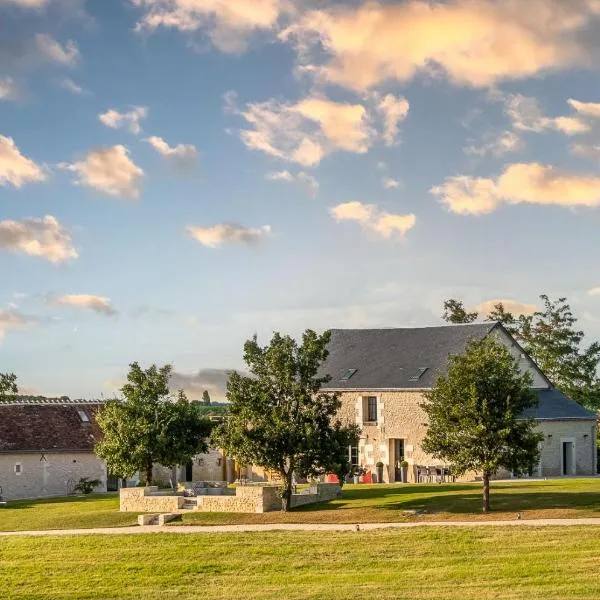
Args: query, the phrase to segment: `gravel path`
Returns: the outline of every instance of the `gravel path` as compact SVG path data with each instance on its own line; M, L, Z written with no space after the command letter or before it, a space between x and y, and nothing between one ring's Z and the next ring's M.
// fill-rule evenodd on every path
M98 535L149 534L158 533L181 534L236 533L282 531L366 531L384 529L407 529L419 527L460 527L521 526L600 526L600 518L576 518L570 519L491 520L483 521L428 521L405 523L367 523L358 525L354 524L264 524L201 526L136 526L104 528L0 532L0 537L37 536Z

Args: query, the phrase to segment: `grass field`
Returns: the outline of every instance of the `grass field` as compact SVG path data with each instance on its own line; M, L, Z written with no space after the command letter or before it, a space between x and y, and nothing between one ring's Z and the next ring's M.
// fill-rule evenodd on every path
M513 519L517 511L522 513L523 518L555 518L600 517L600 479L563 479L565 480L493 482L492 487L492 511L487 517L481 514L481 490L479 484L416 485L350 485L344 487L343 498L328 503L303 507L286 514L277 512L260 514L199 513L185 514L183 524L290 523L347 523L428 520ZM12 502L5 508L0 508L0 530L55 529L101 527L113 527L133 524L137 521L134 513L118 513L118 497L114 495L97 495L92 497ZM415 516L402 511L427 510L426 514Z
M3 600L58 599L123 599L194 598L262 600L321 600L353 598L431 600L540 599L549 600L580 599L597 600L599 592L600 536L595 528L440 528L416 530L336 533L280 532L242 534L110 536L0 538L0 596Z

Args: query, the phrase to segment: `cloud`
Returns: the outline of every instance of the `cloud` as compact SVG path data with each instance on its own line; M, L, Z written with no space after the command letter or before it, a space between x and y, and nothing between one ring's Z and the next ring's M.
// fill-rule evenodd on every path
M338 205L329 210L332 216L338 222L347 220L359 222L365 229L374 233L381 237L388 239L395 234L402 236L416 225L416 218L414 214L400 215L381 212L376 205L370 204L366 204L356 201L352 201Z
M44 181L46 176L41 167L33 161L22 154L11 137L0 135L0 186L6 186L9 184L17 188L21 187L27 183Z
M271 231L271 227L267 225L257 228L251 228L232 223L225 223L206 228L192 226L186 227L186 233L198 241L202 245L212 248L217 248L227 243L242 243L248 245L255 245L270 235Z
M75 67L81 58L79 50L75 42L70 40L63 46L51 36L47 34L35 34L34 38L35 44L40 54L46 61L70 67Z
M493 299L481 303L474 308L479 314L487 316L491 312L492 312L497 304L501 303L507 311L516 316L523 314L528 315L535 313L538 309L537 305L528 303L524 303L517 301L506 299Z
M105 125L110 128L115 129L125 128L132 133L136 135L140 134L142 130L140 123L140 121L148 116L148 108L143 106L133 106L129 111L121 113L114 109L110 109L104 113L98 115L99 120Z
M91 93L81 86L75 83L72 79L68 78L64 78L60 83L61 87L66 90L76 95L86 95Z
M145 12L136 25L136 31L153 31L160 27L170 28L185 32L193 32L201 30L219 50L229 53L240 53L246 49L249 37L256 32L274 30L282 13L292 10L292 3L288 0L131 0L133 5L142 8Z
M273 181L283 181L291 183L296 183L303 187L310 196L314 197L318 194L319 188L319 183L316 178L302 171L294 174L286 170L275 172L266 174L266 179Z
M371 113L363 104L335 102L316 95L309 96L294 104L272 99L264 102L247 104L242 110L237 109L234 102L235 96L230 93L225 98L226 110L243 117L250 127L239 132L242 142L250 149L260 151L285 161L297 163L305 167L314 167L327 155L337 151L342 151L361 154L366 153L377 138L377 132L373 125L373 118Z
M59 222L55 217L49 215L40 219L36 218L27 218L20 221L5 220L0 222L0 248L42 258L56 264L62 263L78 257L78 252L73 246L69 233Z
M477 87L489 86L502 81L523 79L556 70L579 66L594 66L591 52L582 38L587 28L600 11L599 3L594 0L530 0L450 0L446 2L429 2L422 0L406 0L405 2L384 4L372 0L358 6L341 3L325 9L308 11L279 34L280 39L293 43L305 70L325 81L360 91L366 90L387 81L405 82L420 74L444 74L452 83ZM324 63L320 58L324 51L326 58Z
M7 101L14 100L18 99L19 95L19 90L17 85L13 78L9 77L0 77L0 101Z
M395 189L400 187L402 183L398 180L389 177L385 177L382 181L382 184L385 189Z
M391 94L387 94L378 102L378 110L383 114L384 120L384 127L383 138L387 146L394 146L397 142L397 137L399 130L399 124L407 117L409 110L409 102L403 96L397 97Z
M448 177L442 185L432 188L431 192L440 197L440 201L452 212L465 215L479 215L491 213L503 203L512 204L526 203L541 205L552 205L568 207L600 207L600 176L581 175L560 170L552 166L538 163L517 163L508 166L498 178L477 178L466 176Z
M484 134L480 142L472 142L463 149L464 153L471 156L476 156L483 157L489 155L499 157L505 154L518 151L524 147L523 140L513 131L505 130L498 134Z
M79 309L86 309L108 316L113 316L118 313L112 306L111 300L105 297L85 294L69 294L65 295L52 296L47 300L51 304Z
M600 103L587 102L583 102L572 99L568 99L567 102L574 110L583 115L596 118L600 118Z
M233 369L200 369L198 372L189 374L176 371L172 373L169 385L172 393L179 389L183 389L191 400L201 400L204 390L208 391L213 401L219 401L225 399L227 383Z
M196 160L198 156L198 152L195 146L191 144L179 144L173 147L169 146L167 142L163 138L156 136L152 136L144 140L152 146L158 153L167 158L170 159L180 166L191 166Z
M21 313L14 307L10 307L7 309L0 309L0 344L4 338L7 331L24 328L34 321L31 318L26 316Z
M13 5L26 9L40 9L44 7L48 4L49 0L0 0L0 7L4 2L4 4Z
M550 117L544 116L538 101L534 98L525 96L518 94L510 94L502 98L504 103L504 111L511 121L514 129L526 132L534 132L538 133L548 130L556 130L570 136L588 132L590 128L589 124L574 116L566 116Z
M62 163L58 167L77 173L76 183L82 185L93 188L111 196L119 196L134 199L138 199L140 195L141 180L145 172L131 160L127 148L122 145L116 145L111 147L103 147L92 150L81 161L70 164Z
M600 285L599 287L595 287L588 290L587 294L591 296L600 296Z
M583 156L587 158L594 159L600 159L600 145L596 145L579 143L571 146L571 152L576 155Z

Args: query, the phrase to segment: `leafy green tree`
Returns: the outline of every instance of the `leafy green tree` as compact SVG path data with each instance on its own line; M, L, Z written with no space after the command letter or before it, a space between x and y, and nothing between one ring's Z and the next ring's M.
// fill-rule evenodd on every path
M208 390L204 390L202 398L202 404L205 406L209 406L211 405L211 401L210 396Z
M596 410L600 409L600 379L598 375L598 369L600 362L600 343L594 342L588 346L584 347L584 332L577 328L577 321L565 297L554 301L544 294L540 296L544 307L532 314L515 315L506 310L502 303L498 303L487 316L487 320L501 322L511 333L555 386L564 393L586 407ZM462 305L460 301L450 299L444 303L444 307ZM460 318L460 311L454 311L453 315ZM444 313L445 320L450 321L446 313ZM453 322L469 322L455 319Z
M11 373L0 373L0 403L12 400L18 392L17 384L16 383L17 379L15 374Z
M490 336L482 339L469 341L465 354L451 357L447 376L440 377L433 388L425 394L426 401L422 405L428 417L429 425L422 446L424 451L450 464L453 472L460 476L469 471L481 472L483 481L483 511L488 512L490 508L489 496L490 478L499 469L504 468L516 474L531 473L539 459L538 445L543 437L534 431L534 420L522 418L524 410L537 406L537 397L531 389L531 376L527 373L521 373L518 363L503 344Z
M464 307L463 302L455 299L450 299L444 302L444 312L442 316L443 319L448 322L457 324L462 323L470 323L475 321L478 317L478 312L468 312Z
M107 402L98 413L97 420L104 437L95 447L96 454L105 461L110 472L121 477L131 477L137 472L144 473L147 486L153 482L153 466L157 463L169 467L187 463L196 455L207 451L207 440L211 430L211 422L201 417L197 409L188 402L184 392L180 390L175 401L170 395L168 385L172 370L170 364L159 368L155 364L144 371L137 363L132 363L127 378L128 382L121 388L123 398Z
M330 339L330 332L320 335L308 329L303 335L301 345L292 338L275 333L268 346L260 347L255 336L244 344L244 359L249 369L249 377L233 372L227 384L228 418L216 428L213 437L214 442L228 454L241 463L254 464L278 473L282 482L282 508L285 512L290 506L294 473L301 477L315 476L327 471L339 462L342 446L351 434L334 418L341 405L338 394L322 392L321 387L330 377L318 375L320 365L327 357L327 345Z

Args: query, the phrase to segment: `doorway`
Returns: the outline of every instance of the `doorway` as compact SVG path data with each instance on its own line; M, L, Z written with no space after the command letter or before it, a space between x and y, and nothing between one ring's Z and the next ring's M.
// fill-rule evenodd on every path
M561 461L562 467L561 474L564 476L571 475L575 475L574 447L574 440L565 440L561 440L562 452Z
M189 482L193 481L193 465L192 461L189 461L185 466L185 482Z
M402 470L400 464L404 459L404 439L394 439L394 482L402 482Z
M118 477L107 472L107 492L114 492L119 490L119 479Z

